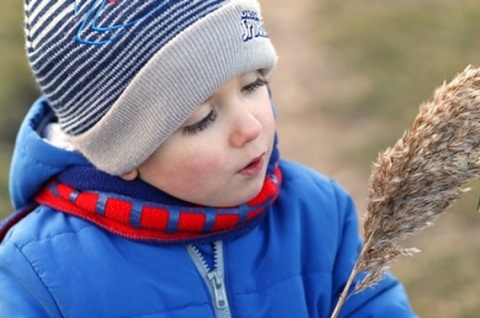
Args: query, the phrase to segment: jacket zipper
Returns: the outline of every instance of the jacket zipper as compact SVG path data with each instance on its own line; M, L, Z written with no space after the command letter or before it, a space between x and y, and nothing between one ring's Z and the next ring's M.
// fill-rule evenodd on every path
M223 318L231 318L232 316L229 305L225 283L224 274L223 241L217 241L213 243L214 259L214 269L210 268L200 250L195 245L190 244L186 247L197 269L203 278L210 291L212 298L216 317Z

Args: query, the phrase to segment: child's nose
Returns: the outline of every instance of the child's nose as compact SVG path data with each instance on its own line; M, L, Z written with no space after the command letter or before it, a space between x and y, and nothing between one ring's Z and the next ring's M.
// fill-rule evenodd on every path
M238 148L243 146L250 141L255 140L260 134L263 128L262 124L254 115L250 110L250 107L247 105L243 105L235 114L232 123L232 127L230 137L230 142L232 146Z

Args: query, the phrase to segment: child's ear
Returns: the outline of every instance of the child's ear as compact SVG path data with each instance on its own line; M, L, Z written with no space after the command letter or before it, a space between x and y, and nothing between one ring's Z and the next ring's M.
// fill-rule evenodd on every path
M137 168L134 169L121 175L120 177L125 180L127 181L131 181L137 178L139 173Z

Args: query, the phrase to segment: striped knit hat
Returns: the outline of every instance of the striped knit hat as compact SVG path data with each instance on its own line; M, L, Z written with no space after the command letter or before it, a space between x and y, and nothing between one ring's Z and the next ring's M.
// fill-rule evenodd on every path
M231 78L253 70L261 70L266 76L276 64L276 53L263 28L259 5L256 0L93 0L26 0L26 48L31 67L42 92L58 118L62 131L67 134L70 143L99 169L113 175L120 175L138 166L152 154L164 140L178 128L214 91Z

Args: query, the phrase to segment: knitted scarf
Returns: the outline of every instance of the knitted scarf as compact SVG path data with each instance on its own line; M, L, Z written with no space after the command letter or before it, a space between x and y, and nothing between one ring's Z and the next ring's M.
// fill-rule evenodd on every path
M278 196L281 182L281 172L278 166L278 153L276 146L269 161L266 177L262 189L258 195L249 201L241 205L233 207L212 207L200 206L177 199L138 179L133 181L126 181L118 177L111 176L92 167L80 166L70 167L51 180L38 194L35 199L40 204L48 206L59 211L85 219L101 227L110 232L130 239L143 240L153 240L165 243L198 243L204 241L233 238L247 231L256 225L265 216L266 212Z

